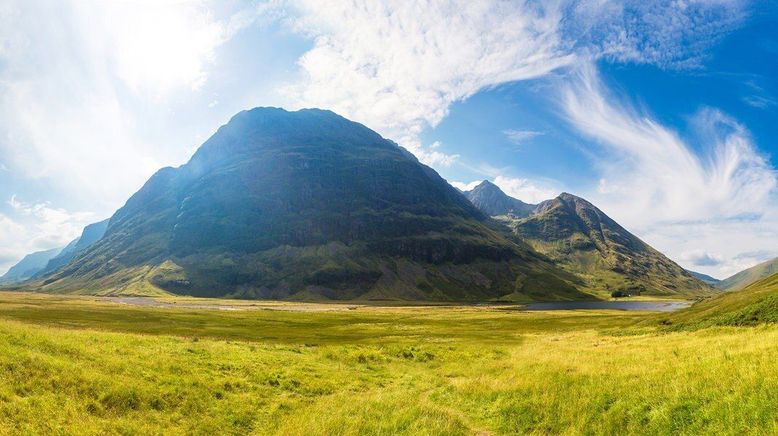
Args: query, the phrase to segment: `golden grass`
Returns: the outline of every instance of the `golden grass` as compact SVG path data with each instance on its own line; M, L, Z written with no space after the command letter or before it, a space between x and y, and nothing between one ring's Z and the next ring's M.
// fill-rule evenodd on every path
M233 311L139 308L75 298L2 294L0 306L0 433L9 434L620 434L766 434L778 432L778 326L710 328L691 332L663 333L648 327L628 327L655 315L612 312L521 312L471 307L362 308L337 312L310 312L271 310Z

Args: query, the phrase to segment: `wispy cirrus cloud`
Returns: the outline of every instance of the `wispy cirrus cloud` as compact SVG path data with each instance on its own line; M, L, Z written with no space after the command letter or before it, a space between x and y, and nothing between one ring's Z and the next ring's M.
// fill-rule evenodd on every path
M515 144L521 144L532 139L545 134L544 132L532 130L508 129L502 132L509 140Z
M609 150L607 158L596 162L604 175L600 192L611 194L603 198L619 198L630 205L622 213L631 223L709 219L710 217L731 218L746 214L757 214L764 211L770 194L778 182L776 172L765 157L758 152L744 126L717 110L709 108L702 109L693 119L699 137L704 144L703 154L699 155L673 130L664 126L627 101L606 91L594 67L588 63L578 70L577 79L564 89L562 103L570 122L577 130L599 142Z
M597 192L592 194L598 204L609 213L674 258L695 265L705 267L723 277L743 265L734 259L737 253L752 247L778 242L774 196L778 175L765 156L759 153L746 128L730 117L715 109L703 108L692 118L691 127L695 131L700 151L696 149L676 132L653 119L651 115L625 99L612 94L604 86L593 65L583 65L577 72L577 78L563 89L561 103L571 124L579 131L599 143L607 152L594 161L602 176ZM710 252L729 253L726 257L717 257L715 262L688 253L699 253L700 245Z
M611 0L585 0L571 3L571 18L566 30L577 46L592 55L623 63L651 64L664 68L684 69L700 67L709 54L708 50L732 30L742 23L748 14L749 4L746 0L720 0L658 1L629 0L625 1Z

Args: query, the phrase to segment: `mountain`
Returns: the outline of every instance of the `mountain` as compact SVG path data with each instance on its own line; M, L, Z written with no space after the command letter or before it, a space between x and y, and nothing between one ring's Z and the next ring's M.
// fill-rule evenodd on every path
M631 295L640 294L663 296L693 296L709 294L714 290L629 232L589 202L573 195L564 193L557 197L534 206L526 204L508 196L492 183L483 182L475 189L466 193L467 197L478 199L474 204L482 211L499 219L536 250L552 259L565 270L584 280L586 289L593 294L606 298L616 291ZM520 204L523 217L505 213L512 204ZM532 210L526 212L525 206L531 206Z
M720 289L728 291L739 290L763 278L768 277L778 272L778 257L764 262L733 275L719 282L717 286Z
M0 279L0 285L5 285L18 283L29 279L45 267L48 261L57 255L62 249L62 247L33 253L26 256L18 263L14 266L4 275Z
M489 216L510 215L521 218L529 216L537 206L528 204L507 195L498 187L489 181L485 180L473 189L464 193L467 198L480 210Z
M688 273L699 280L711 286L715 287L722 281L711 276L701 273L689 270L687 270Z
M538 251L548 256L565 269L582 277L593 291L610 294L615 291L631 294L643 294L661 296L689 296L710 294L713 290L709 286L695 278L674 262L629 232L599 209L584 199L564 192L556 198L540 203L529 217L513 221L509 226Z
M108 226L109 220L106 220L86 226L79 237L70 243L56 256L48 261L45 267L35 274L36 277L43 277L68 264L74 257L83 252L103 236Z
M722 293L714 297L701 301L686 309L681 310L664 319L662 323L670 325L671 329L693 329L714 326L738 326L755 325L767 323L778 323L778 274L773 274L750 284L739 290Z
M170 292L189 295L258 298L326 299L378 299L476 301L492 299L530 300L571 299L586 297L574 287L575 277L562 271L473 206L461 193L446 183L434 170L419 163L411 154L366 127L325 110L309 109L291 112L275 108L258 108L237 114L202 145L186 165L160 170L112 216L104 236L72 261L39 283L41 291L128 294Z

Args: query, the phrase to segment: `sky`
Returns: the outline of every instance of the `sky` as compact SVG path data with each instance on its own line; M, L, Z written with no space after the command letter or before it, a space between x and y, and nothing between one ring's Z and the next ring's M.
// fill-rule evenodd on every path
M240 110L261 106L325 108L362 123L406 148L462 190L486 179L494 182L509 194L532 204L568 191L588 199L629 230L685 267L721 278L778 255L778 42L778 3L721 0L627 1L594 0L385 2L356 0L185 1L163 0L0 0L0 274L30 252L66 245L86 225L109 217L160 167L182 165L215 130Z

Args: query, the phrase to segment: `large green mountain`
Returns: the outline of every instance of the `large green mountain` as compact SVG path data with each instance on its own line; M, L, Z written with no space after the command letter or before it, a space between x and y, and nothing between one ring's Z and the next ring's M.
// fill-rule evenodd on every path
M545 201L535 206L527 217L505 216L498 217L533 248L549 257L565 270L578 276L586 283L585 288L591 293L605 297L617 291L631 295L639 294L674 297L684 297L710 294L714 289L693 276L674 262L629 232L588 201L570 194L564 193L554 199ZM500 191L489 196L496 199L506 195ZM490 191L499 190L494 184L488 184ZM502 198L501 204L508 203Z
M58 248L32 253L26 256L20 261L6 272L0 279L0 285L7 285L19 283L29 279L46 267L48 261L59 254L63 248Z
M717 288L728 291L740 290L757 281L766 277L768 277L778 272L778 257L764 262L735 274L719 282L716 286Z
M59 292L118 293L151 293L163 291L202 296L235 296L257 298L404 299L408 300L569 299L584 297L570 284L577 279L563 272L471 205L465 197L406 151L371 130L328 111L314 109L289 112L274 108L258 108L240 113L205 142L185 166L161 169L111 218L105 236L40 284L42 290Z

